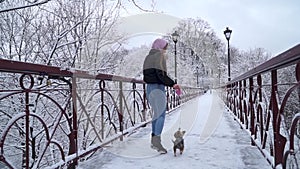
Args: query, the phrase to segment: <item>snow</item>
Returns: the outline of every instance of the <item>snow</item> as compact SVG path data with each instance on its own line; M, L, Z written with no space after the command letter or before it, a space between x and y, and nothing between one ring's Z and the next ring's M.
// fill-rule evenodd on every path
M151 125L149 124L145 127L125 137L123 141L118 141L98 152L92 157L86 161L80 163L78 169L92 169L96 168L115 169L145 169L149 168L172 169L182 169L187 168L194 169L241 169L245 168L258 169L267 169L272 168L260 152L257 147L251 145L251 140L248 132L241 129L240 125L235 121L231 113L226 110L224 104L215 92L208 93L184 104L179 108L167 115L165 126L162 136L162 143L168 150L168 154L160 155L155 151L150 148L150 141ZM174 157L172 149L172 144L173 134L179 129L186 130L185 141L185 149L180 156L177 150L177 157Z

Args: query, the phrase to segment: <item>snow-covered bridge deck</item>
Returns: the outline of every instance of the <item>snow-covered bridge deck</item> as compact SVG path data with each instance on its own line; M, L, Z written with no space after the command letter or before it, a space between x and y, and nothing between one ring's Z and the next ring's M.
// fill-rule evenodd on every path
M105 168L106 169L145 169L149 168L154 169L158 168L163 169L183 169L185 168L206 169L265 169L272 168L256 146L251 146L251 139L247 131L240 128L238 123L234 119L230 112L226 110L224 104L215 92L204 95L188 102L177 109L166 117L166 122L162 137L163 145L168 149L168 153L164 155L160 155L150 148L150 139L151 125L149 124L145 127L125 137L123 142L116 142L99 152L89 160L80 163L78 168L83 169ZM174 132L179 128L187 131L185 138L185 149L182 155L174 156L172 149L172 141Z

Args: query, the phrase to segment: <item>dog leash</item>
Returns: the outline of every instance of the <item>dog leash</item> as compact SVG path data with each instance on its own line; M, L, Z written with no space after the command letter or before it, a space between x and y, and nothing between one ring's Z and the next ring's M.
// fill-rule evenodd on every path
M182 117L181 110L179 110L180 115L179 116L179 124L178 128L181 129L181 125Z
M179 107L178 111L179 109L179 124L178 129L180 130L181 129L181 125L182 117L181 108ZM179 90L175 90L176 93L179 98L180 98L181 92L180 88Z

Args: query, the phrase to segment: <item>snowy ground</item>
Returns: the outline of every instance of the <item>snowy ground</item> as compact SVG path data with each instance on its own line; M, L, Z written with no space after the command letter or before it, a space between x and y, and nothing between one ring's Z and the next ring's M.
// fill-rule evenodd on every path
M162 138L163 145L168 149L168 153L164 155L160 155L155 151L150 148L150 142L151 124L145 127L125 138L123 142L117 142L110 146L105 148L102 152L98 152L95 156L79 165L78 169L93 169L97 168L110 169L180 169L188 168L193 169L270 169L271 167L256 147L250 146L250 137L247 132L241 129L230 113L225 110L223 102L218 97L215 93L212 94L208 93L185 104L175 111L167 116ZM185 138L185 149L182 155L174 156L172 149L173 145L172 141L174 132L179 128L187 131Z

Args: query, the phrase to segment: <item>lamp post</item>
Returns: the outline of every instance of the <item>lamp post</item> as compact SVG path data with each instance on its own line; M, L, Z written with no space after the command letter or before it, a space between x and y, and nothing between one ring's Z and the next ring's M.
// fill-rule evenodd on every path
M231 36L232 30L230 30L227 26L226 29L224 32L224 34L227 40L228 44L228 81L232 80L231 79L230 74L230 50L229 41Z
M219 64L218 69L218 72L219 84L220 87L221 82L220 78L221 80L221 68Z
M174 46L175 52L174 50L175 58L175 83L177 83L177 52L176 45L178 41L179 35L176 30L171 36L172 36L172 39L175 45Z
M199 87L199 78L198 80L199 72L199 67L197 65L196 69L197 83L197 87Z

